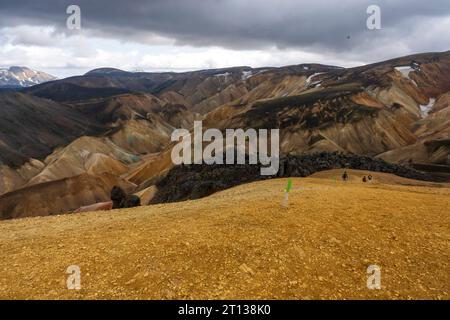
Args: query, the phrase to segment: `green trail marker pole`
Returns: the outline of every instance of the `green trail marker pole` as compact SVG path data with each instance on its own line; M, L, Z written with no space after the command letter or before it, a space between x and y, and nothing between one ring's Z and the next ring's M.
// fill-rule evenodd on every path
M287 183L287 185L285 191L284 198L282 202L282 207L287 208L288 206L289 197L289 193L292 188L292 182L290 178Z

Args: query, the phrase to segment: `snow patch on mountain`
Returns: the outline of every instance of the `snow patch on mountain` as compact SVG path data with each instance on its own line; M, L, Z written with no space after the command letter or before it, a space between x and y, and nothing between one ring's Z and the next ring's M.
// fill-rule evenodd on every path
M417 68L414 68L410 66L399 66L394 68L400 72L403 76L411 81L417 88L417 83L410 77L410 73L416 71L420 71L420 69L416 67Z
M406 77L409 79L409 73L414 71L414 69L412 67L408 66L401 66L399 67L395 67L396 70L400 72Z
M322 82L321 80L312 82L312 80L319 75L324 74L324 72L318 72L313 74L306 79L306 85L309 86L316 87L320 87Z
M420 110L422 118L423 118L427 117L429 113L433 107L435 103L436 99L431 98L429 101L430 102L426 105L420 105Z
M53 76L43 72L30 69L26 67L21 67L14 66L7 68L0 68L0 87L26 87L54 80L58 79Z
M248 79L253 75L253 71L243 71L242 74L241 78L243 82L244 81Z

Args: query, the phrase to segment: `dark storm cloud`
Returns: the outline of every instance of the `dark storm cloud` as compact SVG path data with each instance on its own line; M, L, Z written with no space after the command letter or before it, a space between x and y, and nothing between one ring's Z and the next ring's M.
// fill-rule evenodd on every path
M65 11L68 5L77 3L82 9L82 27L97 34L119 39L146 42L150 33L172 38L179 44L187 44L195 46L219 46L236 49L252 49L273 46L280 48L314 48L331 52L350 51L372 41L401 41L418 25L426 26L426 21L450 16L450 0L434 0L430 1L418 0L335 0L294 1L240 0L182 0L120 1L116 0L100 1L59 1L41 0L37 1L1 0L0 7L0 26L11 26L23 24L56 25L59 32L66 32L65 23L67 15ZM366 10L369 4L378 4L382 10L382 31L369 31L366 27Z

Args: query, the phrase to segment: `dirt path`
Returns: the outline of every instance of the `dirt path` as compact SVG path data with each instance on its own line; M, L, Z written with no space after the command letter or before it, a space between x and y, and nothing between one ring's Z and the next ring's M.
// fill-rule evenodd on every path
M268 299L415 298L450 299L450 212L450 189L424 186L405 186L374 183L362 184L359 179L345 183L332 179L294 178L288 210L280 207L287 178L243 185L200 200L114 211L16 220L0 222L0 298L101 299ZM381 267L381 290L368 290L366 269L371 263ZM66 286L68 265L78 265L81 269L81 290L68 290Z

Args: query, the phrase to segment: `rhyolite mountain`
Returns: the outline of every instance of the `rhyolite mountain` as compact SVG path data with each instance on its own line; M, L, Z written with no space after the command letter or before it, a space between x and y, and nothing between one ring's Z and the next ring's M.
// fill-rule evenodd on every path
M233 174L223 175L212 169L211 186L191 178L202 175L184 171L174 167L169 155L173 146L169 137L175 128L192 129L194 120L203 120L203 128L255 128L280 129L280 149L282 157L301 157L317 154L327 155L338 154L350 157L349 164L415 177L430 177L429 173L422 175L412 168L428 171L441 180L447 178L450 166L450 52L418 54L353 68L313 64L304 64L275 68L261 68L239 67L187 72L133 73L111 68L95 69L83 75L39 84L16 92L0 94L0 150L0 217L8 218L65 213L84 205L108 199L108 190L114 183L140 195L145 203L157 199L163 190L157 191L168 175L189 188L188 193L172 190L173 194L188 194L178 199L189 198L190 191L197 190L195 194L209 194L198 189L204 187L214 191L244 181L252 180L251 176L229 181ZM342 156L327 157L326 168L345 166ZM297 171L303 173L322 169L313 166ZM240 169L244 173L254 170ZM53 191L56 196L49 198Z
M0 68L0 88L18 88L27 87L43 83L57 79L57 78L44 72L30 69L31 68L17 66L13 66L8 68Z

